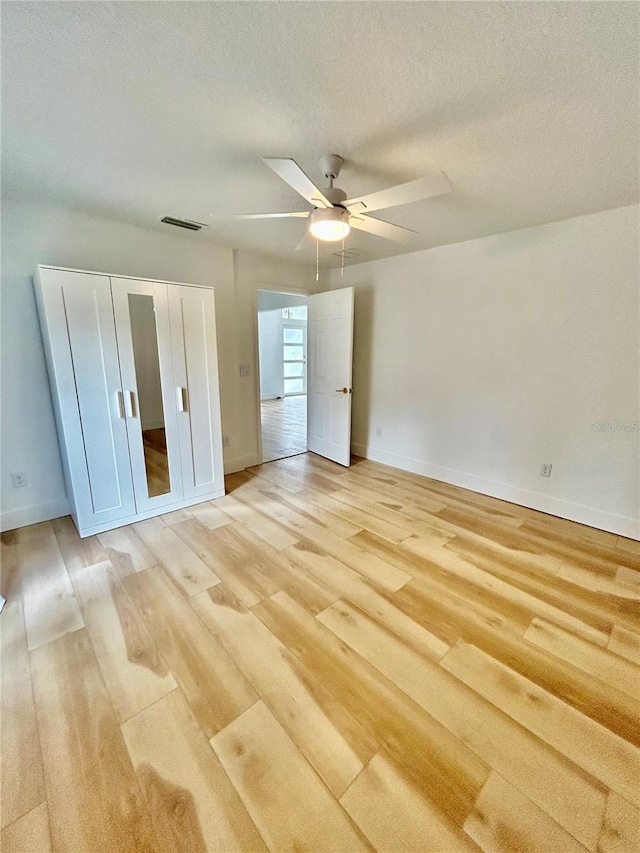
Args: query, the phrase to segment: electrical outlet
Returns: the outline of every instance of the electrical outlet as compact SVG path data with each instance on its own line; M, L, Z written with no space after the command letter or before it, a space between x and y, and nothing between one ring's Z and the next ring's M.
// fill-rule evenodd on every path
M551 477L552 469L552 463L543 463L541 466L540 475L546 477Z
M26 473L22 472L11 473L11 479L13 488L21 488L27 486L27 477Z
M375 436L377 437L381 437L381 428L380 426L376 426L375 429Z
M223 435L223 446L230 446L231 444L231 437L228 435Z
M248 363L240 363L239 368L240 376L245 377L251 376L250 375L250 364Z

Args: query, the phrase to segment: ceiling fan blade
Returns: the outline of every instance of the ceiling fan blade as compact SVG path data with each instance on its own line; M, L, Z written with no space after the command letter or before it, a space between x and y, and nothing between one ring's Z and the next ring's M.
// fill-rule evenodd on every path
M447 193L453 189L450 181L444 171L435 174L393 187L366 195L349 199L342 204L354 212L368 212L410 203Z
M390 223L372 217L359 214L351 214L349 221L350 226L354 228L371 234L398 242L405 242L409 240L418 233L415 231Z
M263 213L247 214L215 214L211 217L215 219L236 220L267 219L278 218L288 218L293 217L306 218L310 215L310 211L306 211L302 212Z
M263 162L287 183L308 201L316 207L325 208L331 208L333 206L313 183L293 159L285 158L263 158Z

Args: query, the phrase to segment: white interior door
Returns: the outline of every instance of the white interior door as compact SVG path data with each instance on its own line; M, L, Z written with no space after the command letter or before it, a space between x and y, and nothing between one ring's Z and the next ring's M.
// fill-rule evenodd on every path
M177 417L177 404L174 379L167 293L167 284L137 280L111 278L122 381L137 513L173 504L182 500L183 496Z
M353 344L354 288L351 287L312 295L308 299L308 324L307 429L309 450L345 466L350 466L352 356Z

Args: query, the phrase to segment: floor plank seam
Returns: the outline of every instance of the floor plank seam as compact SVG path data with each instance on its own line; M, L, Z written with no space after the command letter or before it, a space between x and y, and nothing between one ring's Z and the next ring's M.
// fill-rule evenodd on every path
M361 849L540 850L628 853L640 847L637 795L640 783L640 548L614 535L356 457L348 470L307 452L228 476L226 497L81 540L67 517L2 536L3 555L21 623L13 622L26 656L23 669L2 669L3 695L11 678L24 679L22 696L36 728L16 726L7 746L17 767L24 738L27 787L12 787L11 837L22 831L47 833L54 849L95 849L94 838L110 826L104 853L115 852L135 813L139 835L129 849L149 849L161 825L165 843L178 829L168 803L183 803L188 849L282 850L298 845L340 853ZM92 797L94 804L70 823L65 816ZM149 464L160 477L158 451L149 441ZM133 799L129 817L117 805L123 792ZM273 785L290 793L272 799Z

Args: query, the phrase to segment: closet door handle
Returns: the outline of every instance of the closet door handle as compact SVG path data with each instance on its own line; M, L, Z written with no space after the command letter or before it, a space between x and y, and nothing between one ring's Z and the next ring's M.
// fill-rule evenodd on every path
M188 410L187 401L187 389L183 387L177 386L177 392L178 412L185 412Z
M118 415L120 419L125 419L125 413L123 392L119 389L116 393L116 397L118 409Z
M134 391L129 391L128 393L129 405L129 409L128 416L132 418L137 417L136 410L136 400Z

